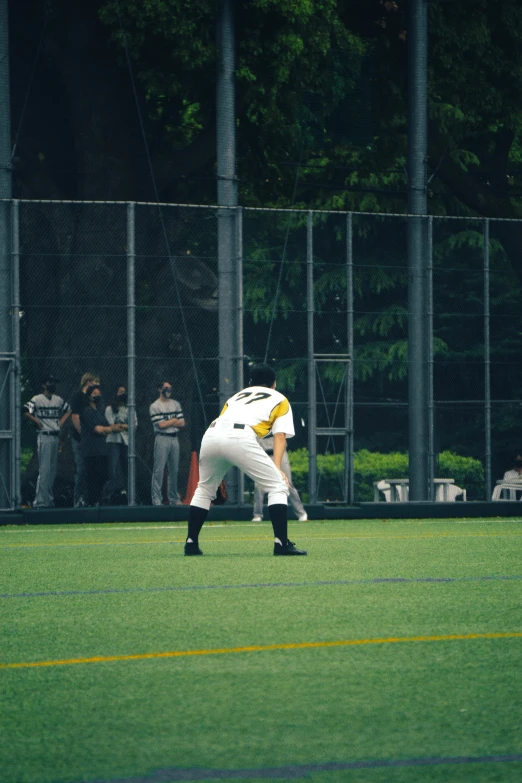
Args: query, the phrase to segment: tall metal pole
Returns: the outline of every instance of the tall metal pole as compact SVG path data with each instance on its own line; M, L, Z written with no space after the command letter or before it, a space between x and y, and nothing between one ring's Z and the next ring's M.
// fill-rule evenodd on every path
M353 330L354 310L353 279L353 216L350 212L346 217L346 252L347 256L346 279L347 325L347 351L349 360L346 369L346 402L348 435L345 439L345 469L344 473L346 501L350 505L354 503L354 473L353 469L354 447L354 348Z
M136 448L135 437L136 433L135 424L136 398L135 366L136 360L135 327L136 308L135 297L135 203L127 203L127 365L128 419L128 479L127 498L129 506L136 506Z
M429 499L435 502L435 487L434 483L435 473L435 420L434 397L434 363L433 340L434 317L433 292L433 216L428 217L428 239L427 243L428 259L428 293L427 298L428 306L427 345L428 367L429 374L428 385L428 465Z
M14 413L14 461L12 506L19 507L21 503L21 361L20 338L20 246L19 200L12 200L11 226L12 246L12 285L13 301L12 308L13 330L14 374L12 387L14 399L12 406Z
M484 362L485 428L485 452L486 474L486 500L490 500L492 492L492 468L491 461L492 457L491 436L491 387L490 383L491 377L490 322L490 266L489 243L489 219L485 218L483 226L483 256L484 278Z
M20 422L14 423L14 410L12 410L12 395L8 389L9 375L13 358L12 279L10 237L10 202L1 200L0 205L0 389L4 390L0 406L0 509L12 508L11 486L13 466L13 424L15 431ZM10 199L12 195L11 158L10 101L8 0L0 0L0 199Z
M243 209L239 206L236 210L236 239L237 261L238 299L237 315L238 331L238 347L237 368L238 388L243 388L244 384L244 363L243 358L244 354L243 337L243 235ZM238 470L238 503L243 505L244 499L244 473Z
M313 214L310 210L307 215L307 315L308 359L308 450L309 472L308 479L309 503L313 504L317 503L317 437L316 433L317 425L316 376L316 370L314 350L314 294L313 287L314 283L313 264Z
M428 364L426 352L427 306L427 242L426 219L422 217L409 217L408 222L408 309L409 313L408 334L409 453L409 500L428 500ZM412 215L425 216L427 212L427 179L426 175L428 122L427 105L428 0L409 0L408 55L408 213Z
M240 351L239 299L240 291L236 246L236 210L232 208L237 206L235 86L235 57L234 0L221 0L217 31L218 62L217 67L217 193L218 211L218 291L219 313L219 399L221 408L227 399L240 388L240 379L238 375L238 363ZM231 502L239 502L239 485L238 470L232 469L227 476L228 495Z

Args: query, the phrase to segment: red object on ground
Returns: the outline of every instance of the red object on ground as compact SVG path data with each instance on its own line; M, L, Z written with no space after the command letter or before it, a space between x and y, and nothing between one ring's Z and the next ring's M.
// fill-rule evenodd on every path
M183 503L189 505L199 482L199 466L197 452L193 451L191 456L191 460L186 494Z

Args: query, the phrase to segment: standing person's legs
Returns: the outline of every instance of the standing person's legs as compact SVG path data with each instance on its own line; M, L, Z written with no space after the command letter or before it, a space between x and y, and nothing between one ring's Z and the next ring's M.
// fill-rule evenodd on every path
M87 489L87 504L92 507L96 502L96 457L84 457L84 466Z
M54 505L53 495L52 490L56 474L58 447L58 438L51 436L39 435L37 440L39 471L34 502L34 507L50 507Z
M287 539L287 505L288 487L274 463L258 443L254 433L250 429L216 426L215 430L208 430L203 439L200 456L200 480L190 506L189 517L189 531L185 548L185 554L194 555L202 553L198 545L198 536L206 518L210 504L215 495L218 485L230 466L235 465L261 486L262 491L269 493L268 504L275 539L274 554L291 555L306 555L305 551L298 550Z
M98 457L97 464L97 498L96 503L101 503L103 495L103 489L106 484L108 480L109 474L109 456Z
M165 466L167 461L170 438L156 434L154 444L154 457L152 477L151 487L152 505L162 505L162 486Z
M50 438L53 442L50 450L49 471L50 469L49 484L49 495L50 505L54 507L54 494L53 490L57 472L59 448L59 438L55 436Z
M216 495L217 489L223 477L231 466L230 462L222 457L220 440L214 431L207 431L203 438L200 451L199 464L199 481L190 504L189 511L187 542L185 546L185 555L198 555L202 553L198 545L198 537L207 515L212 501Z
M127 495L128 489L128 447L124 442L118 445L119 451L119 456L120 466L122 474L123 480L123 494Z
M168 497L170 505L178 505L181 503L178 491L178 478L179 456L180 450L178 437L169 437L170 444L167 462L168 474Z
M96 456L94 457L87 457L85 461L88 492L88 502L90 506L95 506L101 502L103 489L107 481L109 472L109 458L106 456Z
M254 498L253 517L263 517L263 512L264 492L256 482L254 485Z
M115 443L108 443L108 478L103 488L103 493L102 493L104 502L110 502L111 499L115 491L116 485L116 479L117 467L119 456L119 444Z
M241 441L233 435L228 439L223 449L224 455L230 459L235 454L234 464L255 482L263 493L268 492L268 508L276 542L283 547L286 547L288 541L287 532L287 507L289 490L273 460L266 453L258 443L247 431Z
M74 506L77 507L85 498L87 492L86 481L86 474L85 461L81 445L81 441L72 438L72 446L75 465L74 490Z
M291 468L287 452L285 450L281 464L281 469L288 479L289 485L289 501L298 518L307 518L307 515L297 490L292 482Z

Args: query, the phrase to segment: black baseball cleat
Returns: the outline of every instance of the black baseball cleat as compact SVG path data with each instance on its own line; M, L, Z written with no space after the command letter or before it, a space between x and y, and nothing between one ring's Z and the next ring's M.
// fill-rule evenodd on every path
M193 542L185 542L184 552L185 556L204 555L198 544Z
M274 544L274 556L302 556L307 555L307 551L298 549L293 542L287 539L287 544L283 545L276 542Z

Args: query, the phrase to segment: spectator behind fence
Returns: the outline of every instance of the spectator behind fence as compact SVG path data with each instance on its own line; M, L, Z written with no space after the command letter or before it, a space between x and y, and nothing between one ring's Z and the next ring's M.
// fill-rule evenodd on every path
M522 455L518 454L512 458L512 468L504 473L503 479L505 480L522 479Z
M109 424L121 424L121 432L112 432L108 435L106 440L109 452L109 479L104 489L104 495L110 503L117 489L116 485L118 468L119 465L123 479L123 487L121 494L127 495L128 471L128 438L129 420L127 404L127 395L125 386L121 385L117 388L114 399L105 409L105 416ZM134 414L134 427L138 424Z
M74 491L74 507L86 505L86 499L87 493L85 467L83 452L81 445L81 425L80 420L81 414L84 408L89 405L89 401L85 392L90 385L100 383L99 376L89 372L82 375L80 383L80 389L74 393L70 401L71 415L73 426L71 439L75 466Z
M308 517L300 498L299 494L292 482L292 477L290 464L287 452L285 448L281 463L281 470L286 476L288 480L289 490L289 501L299 521L306 521ZM265 493L261 488L258 483L255 483L254 496L254 508L252 521L259 522L263 520L263 504ZM260 444L267 454L273 459L274 447L274 439L271 435L260 440Z
M103 490L109 478L109 468L108 445L105 438L111 433L122 432L123 424L109 424L102 409L103 400L99 384L90 384L85 391L88 402L80 414L81 434L81 447L84 459L88 504L91 506L100 504L102 500Z
M60 431L64 423L70 414L70 406L59 396L55 394L57 379L50 375L46 375L42 381L43 392L34 396L23 407L25 416L36 425L38 431L37 438L38 462L39 471L33 508L41 508L54 507L53 485L56 478Z
M177 487L179 456L179 448L178 435L179 431L185 424L181 407L179 402L171 398L172 392L172 386L170 382L165 380L158 385L159 397L150 407L149 411L155 435L154 450L154 458L151 491L153 505L162 505L162 488L165 466L168 473L168 497L170 505L181 505Z

